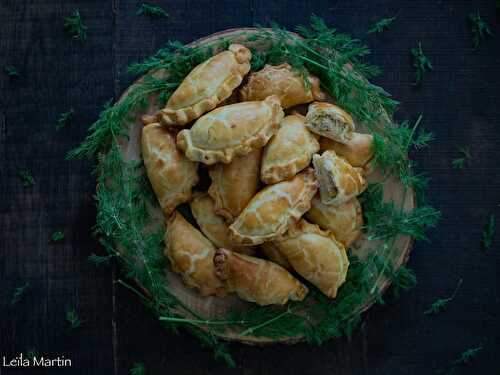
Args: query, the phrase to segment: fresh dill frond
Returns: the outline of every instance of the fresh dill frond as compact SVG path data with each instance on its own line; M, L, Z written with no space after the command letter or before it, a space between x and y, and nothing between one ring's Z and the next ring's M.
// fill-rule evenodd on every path
M148 16L152 18L169 18L170 16L168 12L167 12L162 8L158 6L151 5L143 3L140 7L137 12L138 15L144 15Z
M109 263L110 259L114 257L113 255L109 255L103 256L93 253L88 257L88 261L92 263L97 266L98 266Z
M72 120L74 115L74 111L72 107L70 110L61 114L59 118L56 126L56 130L58 130L65 127L70 124Z
M496 218L494 214L493 213L489 215L489 217L488 221L485 225L483 229L481 242L484 249L489 249L492 245L494 237L495 231Z
M145 375L146 373L146 369L145 364L140 362L135 362L130 370L130 374L133 375Z
M26 358L30 360L32 362L35 357L39 357L39 352L34 348L30 348L26 353Z
M460 365L469 363L483 348L482 346L478 346L478 347L468 349L461 353L459 357L452 363L455 365Z
M414 85L419 85L424 77L425 72L433 70L432 64L430 60L424 53L422 47L421 42L419 42L417 47L411 49L411 54L413 58L413 65L415 69L415 80Z
M467 161L471 159L471 157L470 150L468 146L459 146L458 149L459 157L452 160L452 167L456 169L463 169Z
M34 185L35 181L30 170L26 169L24 169L19 171L18 172L18 176L20 179L23 186L27 187L32 186Z
M71 37L83 43L87 38L87 26L84 24L78 9L74 11L71 15L64 18L64 28L67 34Z
M473 41L474 49L478 49L483 41L488 37L493 35L493 34L487 22L483 20L480 14L479 10L477 10L476 13L469 14L469 20L471 24L471 30L473 37Z
M64 241L65 235L62 231L57 231L52 234L49 242L52 243L61 243Z
M379 34L389 29L393 22L397 18L396 16L388 18L384 18L378 21L369 29L367 33L370 34L378 33Z
M15 288L11 300L11 305L14 305L21 301L23 298L27 293L31 286L29 281L23 285Z
M20 75L16 68L12 65L5 65L3 68L5 74L13 78L19 77Z
M447 306L455 297L457 292L461 285L464 279L460 278L457 284L453 293L450 297L442 299L438 299L434 302L431 305L424 313L426 315L435 315L443 311Z
M69 324L71 329L76 329L81 327L85 321L81 320L78 316L77 311L73 308L68 308L66 312L66 320Z

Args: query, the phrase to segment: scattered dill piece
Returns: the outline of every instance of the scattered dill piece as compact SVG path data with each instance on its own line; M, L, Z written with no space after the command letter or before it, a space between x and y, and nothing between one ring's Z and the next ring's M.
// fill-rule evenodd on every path
M14 305L21 301L23 298L27 293L30 287L30 285L29 281L23 285L14 289L14 292L11 301L11 305Z
M69 324L71 329L76 329L81 327L84 322L85 321L80 320L75 309L71 308L66 310L66 320Z
M396 16L388 18L384 18L378 21L369 29L367 33L369 34L373 34L375 33L379 34L389 29L393 22L397 18Z
M73 38L83 43L87 37L87 26L85 26L83 22L80 14L78 10L75 10L71 15L64 18L64 28L67 34Z
M413 58L413 65L416 70L415 73L415 80L414 85L419 85L423 78L426 71L434 70L430 60L424 53L422 47L421 42L419 42L417 47L411 49L411 54Z
M33 361L34 358L39 356L39 355L38 351L34 348L30 348L26 353L26 358L30 360L31 361Z
M473 37L473 41L474 49L478 49L486 37L494 35L493 34L488 24L482 18L480 14L479 10L476 11L478 12L469 14L469 20L471 24L471 29Z
M146 368L144 364L145 363L134 363L131 369L130 370L130 374L133 375L145 375L146 373Z
M447 307L448 303L452 301L455 297L457 292L461 285L464 279L460 278L453 293L450 297L442 299L439 299L432 303L430 307L425 311L424 312L425 315L435 315L439 313L445 309Z
M468 146L460 146L459 148L458 146L459 157L452 160L452 167L456 169L463 169L465 165L466 161L470 160L471 158L470 150Z
M484 249L489 249L492 245L494 237L495 230L496 218L494 214L490 214L488 222L485 225L483 229L481 242Z
M22 185L26 187L33 186L35 182L30 170L26 169L25 169L18 171L18 177L20 178Z
M138 15L144 15L149 16L149 17L158 19L161 18L169 18L170 16L168 12L167 12L162 8L158 6L155 6L143 3L140 7L137 12Z
M12 65L5 65L3 69L6 75L13 78L17 77L21 76L20 75L16 68Z
M111 255L101 256L94 253L93 253L88 257L88 261L92 263L97 266L104 264L108 264L113 255Z
M477 347L468 349L461 353L459 357L452 363L455 365L460 365L469 363L471 359L472 359L484 348L481 346Z
M62 231L57 231L52 234L49 242L52 243L61 243L64 241L65 235Z
M70 110L61 114L59 118L56 126L56 130L58 130L65 127L70 124L72 120L74 115L74 111L72 107Z

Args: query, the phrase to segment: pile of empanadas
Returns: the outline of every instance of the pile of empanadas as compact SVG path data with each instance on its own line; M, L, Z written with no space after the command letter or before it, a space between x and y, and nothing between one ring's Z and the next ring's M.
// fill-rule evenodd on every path
M306 78L287 64L275 66L266 65L262 70L250 73L251 51L243 45L231 44L228 49L212 57L193 69L173 94L164 108L155 115L143 117L142 154L149 179L166 219L165 253L173 270L180 275L187 286L197 288L201 295L224 295L235 291L240 298L262 305L283 304L290 300L302 301L309 291L303 280L312 284L328 297L334 298L345 280L349 264L345 249L359 237L363 225L361 207L357 197L366 187L365 175L369 172L372 155L372 135L355 133L355 124L350 115L336 105L328 103L317 78L311 75ZM197 168L207 168L211 181L208 191L193 191L199 180ZM190 223L175 207L188 201L196 226ZM297 108L310 102L305 117Z

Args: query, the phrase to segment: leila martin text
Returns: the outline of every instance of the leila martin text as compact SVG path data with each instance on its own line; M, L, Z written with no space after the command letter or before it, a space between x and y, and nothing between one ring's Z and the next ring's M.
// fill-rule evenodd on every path
M27 357L21 353L18 356L12 359L7 359L4 355L2 358L2 366L5 367L71 367L72 363L71 359L68 359L63 356L54 358L49 358L42 356L37 356Z

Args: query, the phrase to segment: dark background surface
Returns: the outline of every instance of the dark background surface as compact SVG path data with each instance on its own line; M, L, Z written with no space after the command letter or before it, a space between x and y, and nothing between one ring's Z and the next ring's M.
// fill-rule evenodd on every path
M8 63L17 67L22 76L13 80L0 72L0 357L11 358L34 347L42 355L72 358L73 368L41 371L47 374L127 374L133 362L145 362L149 374L431 374L446 368L463 350L481 345L485 348L460 373L499 373L498 360L500 341L500 237L486 253L480 247L481 231L490 211L500 216L500 123L500 35L486 41L478 51L473 51L467 15L479 8L495 34L500 34L499 14L493 1L365 1L312 1L258 0L234 1L154 0L171 14L171 19L154 21L135 14L141 1L0 0L0 67ZM429 193L431 202L442 211L443 218L427 243L417 243L408 264L418 273L418 287L398 299L390 298L385 306L372 307L351 340L342 339L317 347L307 345L259 347L231 345L238 367L230 370L188 334L176 336L164 331L131 293L114 284L119 272L112 267L94 267L86 258L99 248L90 233L96 216L93 201L94 182L88 163L64 161L65 153L80 142L106 100L118 97L134 78L126 73L127 64L151 55L170 38L188 42L216 31L274 20L288 28L307 23L311 12L321 16L342 31L365 40L373 51L369 61L382 67L384 74L376 80L402 103L397 119L415 119L421 113L424 117L424 126L437 136L431 148L413 156L432 179ZM435 68L417 89L412 86L413 72L409 51L420 42ZM68 15L78 8L88 29L88 41L82 45L63 34L63 17ZM435 299L449 297L461 277L464 282L446 311L432 318L422 313ZM398 17L390 31L378 36L366 36L366 31L375 20L394 15ZM470 145L472 159L462 171L449 167L459 145ZM81 329L69 332L65 318L66 308L74 306L85 323ZM33 289L19 304L9 306L14 287L29 281ZM72 107L76 112L71 126L56 132L57 117ZM32 170L36 185L23 188L16 173L25 168ZM63 245L48 244L51 233L62 229L67 236ZM21 369L10 371L0 366L0 373L32 374L35 370Z

